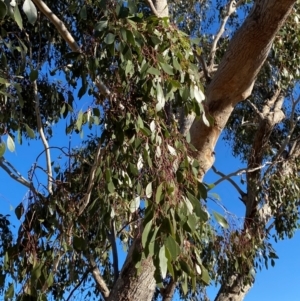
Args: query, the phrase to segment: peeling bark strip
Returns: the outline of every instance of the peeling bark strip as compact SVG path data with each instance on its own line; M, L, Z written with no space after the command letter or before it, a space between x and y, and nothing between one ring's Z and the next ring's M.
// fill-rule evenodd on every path
M238 102L246 99L251 93L255 79L263 64L268 54L275 35L281 27L289 14L296 0L256 0L252 10L243 25L237 32L231 41L228 48L212 81L207 90L206 96L205 107L207 111L214 119L214 126L208 127L199 119L195 120L191 128L191 141L198 151L198 159L202 168L202 179L206 172L210 169L214 161L212 155L217 141L234 107Z

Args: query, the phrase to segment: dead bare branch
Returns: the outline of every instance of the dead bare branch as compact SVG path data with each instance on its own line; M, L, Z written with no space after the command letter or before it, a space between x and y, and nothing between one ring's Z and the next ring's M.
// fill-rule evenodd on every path
M226 24L230 16L235 12L237 7L236 5L236 1L234 0L230 0L225 9L225 15L222 21L218 32L215 37L213 42L212 45L209 57L210 57L210 67L214 65L214 60L217 49L217 44L224 33Z
M216 166L212 166L212 169L214 172L222 177L221 179L223 178L229 181L234 187L238 192L240 195L240 199L246 206L245 196L247 195L233 180L229 177L228 177L223 173L219 171L214 167Z

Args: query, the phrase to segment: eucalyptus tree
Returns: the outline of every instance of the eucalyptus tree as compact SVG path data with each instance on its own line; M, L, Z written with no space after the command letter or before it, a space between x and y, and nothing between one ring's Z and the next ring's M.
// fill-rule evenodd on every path
M1 216L1 239L3 255L1 285L7 299L25 300L72 299L79 291L86 299L117 300L172 300L175 290L186 300L205 298L205 287L213 281L222 285L215 300L242 300L253 284L255 272L270 261L273 266L276 255L270 242L271 233L275 232L275 239L293 235L298 219L299 98L297 92L299 73L299 46L298 34L299 2L295 0L218 1L176 1L170 4L166 0L128 1L46 1L36 0L14 1L0 1L1 51L0 76L0 167L17 182L29 188L27 204L22 203L14 210L21 222L16 241L12 239L7 218ZM217 212L211 212L206 201L213 186L203 183L204 174L211 168L221 177L215 184L225 181L236 188L245 207L245 221L240 228L230 225L225 217ZM5 150L14 151L16 141L39 138L43 145L46 166L33 165L28 178L23 177L14 165L5 159ZM222 130L235 155L247 165L243 170L226 175L214 167L214 149ZM98 129L97 134L89 134L81 149L71 150L60 145L48 146L52 135L51 124L66 119L66 135L83 135L87 128ZM59 148L65 160L62 166L53 165L52 148ZM118 241L127 249L126 260L119 271ZM34 179L38 168L45 172L46 183L42 186ZM244 187L233 181L232 176L245 172ZM82 98L89 104L85 109L77 110ZM54 80L54 74L60 74L63 80Z

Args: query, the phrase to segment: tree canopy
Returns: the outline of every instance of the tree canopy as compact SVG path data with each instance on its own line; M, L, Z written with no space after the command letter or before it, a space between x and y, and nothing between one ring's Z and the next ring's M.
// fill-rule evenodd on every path
M277 255L270 241L293 236L299 221L299 187L298 170L300 150L299 125L299 0L270 0L242 1L211 0L193 1L139 0L119 1L115 0L57 1L28 0L18 1L0 0L0 168L17 183L28 188L28 196L14 209L20 225L15 236L7 216L0 215L1 290L7 300L70 300L79 294L81 299L116 300L172 300L176 290L183 300L205 300L205 287L213 282L222 285L215 301L242 300L253 284L256 272L269 263L274 266ZM27 178L18 173L18 167L6 159L6 153L34 140L40 142L45 150L36 157L45 156L45 166L34 162ZM246 209L242 225L233 222L230 214L221 204L215 192L223 180L236 189ZM245 164L245 168L226 175L214 165L214 148L222 132L234 155ZM51 145L54 124L64 128L59 145ZM82 146L72 149L67 145L65 136L83 138ZM211 167L218 177L214 184L205 183L204 175ZM121 270L119 262L120 248L121 244L128 254ZM220 207L217 212L210 208L210 199ZM60 161L53 157L53 150L60 152ZM236 182L236 176L242 174L241 183ZM40 169L45 176L37 176Z

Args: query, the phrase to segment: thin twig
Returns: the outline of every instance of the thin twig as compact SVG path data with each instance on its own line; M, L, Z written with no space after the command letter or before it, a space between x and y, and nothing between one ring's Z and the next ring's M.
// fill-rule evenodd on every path
M39 98L37 85L37 81L36 80L31 84L33 84L35 101L35 109L37 121L38 131L40 135L45 151L46 155L47 172L48 178L48 190L50 194L53 194L53 190L52 188L53 184L52 180L53 178L52 174L51 157L49 146L48 142L44 134L44 131L41 118L41 115L39 107Z
M92 191L92 189L94 185L96 169L98 168L99 164L100 157L101 151L102 149L100 141L99 143L96 152L93 165L91 168L89 178L89 182L86 194L85 195L79 202L79 207L78 216L80 216L83 212L89 203Z
M66 300L66 301L70 301L72 296L74 293L80 286L87 277L90 271L88 269L83 275L81 279L75 287L73 288L68 297Z
M218 32L214 40L213 41L210 53L210 66L212 67L214 64L214 60L217 48L217 44L223 34L224 33L226 24L229 18L236 10L237 6L235 0L230 0L230 1L227 5L226 10L226 14L223 19Z
M226 178L235 188L238 192L240 194L241 198L240 198L242 202L246 205L245 199L243 198L247 195L246 194L231 178L227 178L226 177L226 175L216 169L215 166L212 166L212 170L217 174L221 176L222 178Z
M42 0L32 0L39 9L49 20L56 28L60 34L61 36L69 46L70 47L72 51L81 53L82 51L78 44L76 42L72 35L69 31L65 25L52 11ZM102 81L98 78L98 81L96 81L96 84L99 90L107 96L111 95L109 90Z
M246 168L243 168L229 174L224 176L224 177L220 179L213 183L214 187L215 186L219 184L225 180L227 180L232 177L235 176L240 175L246 173L250 173L259 170L263 169L265 167L274 164L271 162L265 162L264 164L258 167L250 169Z

